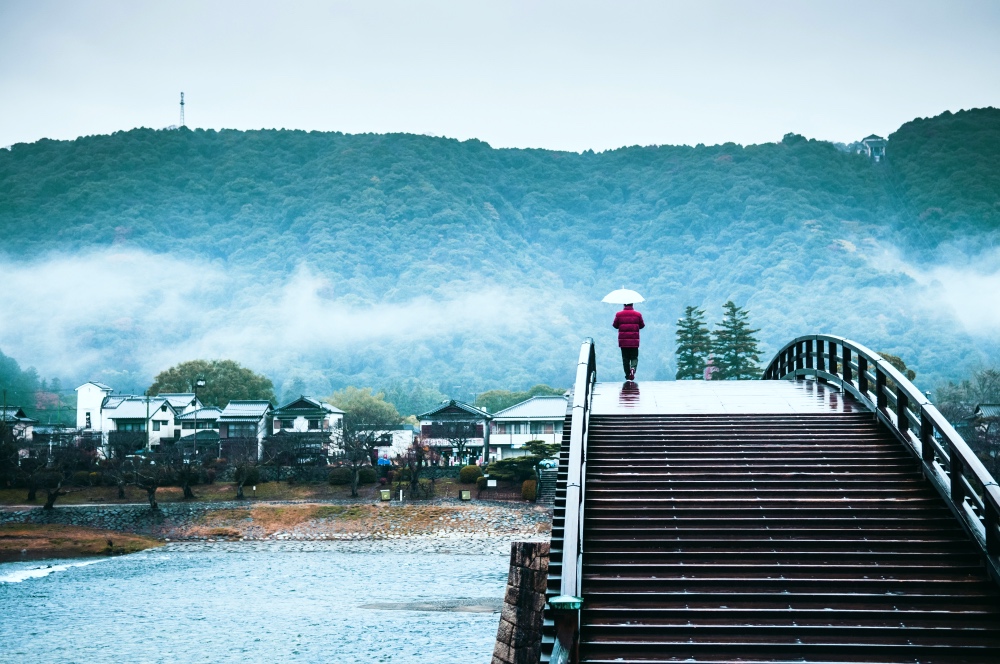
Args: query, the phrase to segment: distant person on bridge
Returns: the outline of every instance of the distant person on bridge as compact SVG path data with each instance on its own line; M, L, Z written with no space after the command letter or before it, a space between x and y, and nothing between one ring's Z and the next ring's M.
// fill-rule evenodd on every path
M637 366L640 341L640 330L645 327L641 313L635 310L632 303L624 304L623 309L617 313L614 319L613 327L618 330L618 343L621 350L623 364L626 380L630 381L634 379Z

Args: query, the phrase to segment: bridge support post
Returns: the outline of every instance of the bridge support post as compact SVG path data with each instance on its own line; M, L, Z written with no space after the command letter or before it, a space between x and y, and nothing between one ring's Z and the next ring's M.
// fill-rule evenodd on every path
M1000 515L990 500L986 497L984 501L984 523L986 534L986 545L987 555L994 556L1000 555L1000 532L997 531L1000 526Z
M816 367L817 371L821 372L825 371L826 364L824 346L825 348L825 341L817 339L816 344ZM825 378L819 375L818 381L823 383L827 382Z
M949 463L950 495L952 503L961 511L965 500L965 489L963 477L964 467L962 458L953 445L949 445Z
M868 373L868 364L867 360L864 356L859 354L858 359L858 389L862 394L867 396L869 388Z
M883 412L887 407L887 397L885 393L886 383L886 377L884 372L878 367L876 367L876 407L878 411Z
M921 458L924 464L928 466L932 465L935 457L934 451L933 440L934 433L933 424L922 407L921 412L920 439L921 443Z
M899 433L906 439L909 429L909 420L907 411L908 405L908 398L899 385L896 390L896 416L897 418L896 427Z
M579 661L578 652L580 610L576 609L553 612L556 635L555 641L550 659L550 664L575 664Z

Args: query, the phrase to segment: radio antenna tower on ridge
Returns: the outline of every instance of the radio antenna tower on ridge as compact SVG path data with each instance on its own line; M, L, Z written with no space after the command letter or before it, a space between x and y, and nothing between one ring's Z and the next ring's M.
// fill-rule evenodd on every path
M184 94L182 91L180 94L180 126L182 127L186 126L185 123L184 107L185 105L184 98Z

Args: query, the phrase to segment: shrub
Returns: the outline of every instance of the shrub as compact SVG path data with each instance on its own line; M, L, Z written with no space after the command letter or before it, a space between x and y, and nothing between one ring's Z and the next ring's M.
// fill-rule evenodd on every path
M329 472L328 478L330 485L345 485L350 483L352 478L352 472L349 468L343 467L335 468Z
M374 468L368 467L364 467L359 470L359 484L373 484L376 482L377 474Z
M72 476L72 484L78 486L90 486L90 473L86 471L75 471Z
M379 484L383 486L387 485L388 480L387 479L386 477L383 477L379 478Z
M97 472L89 472L89 481L91 486L101 486L103 479L102 474Z
M216 471L214 468L210 468L205 472L206 482L209 484L214 484L216 477Z
M482 469L476 465L467 465L462 467L459 474L459 481L463 484L471 484L477 482L477 479L483 476Z
M536 497L537 484L536 480L525 480L521 486L521 496L523 500L530 501L535 501Z
M481 476L476 479L476 483L477 489L482 490L486 488L488 482L487 478Z

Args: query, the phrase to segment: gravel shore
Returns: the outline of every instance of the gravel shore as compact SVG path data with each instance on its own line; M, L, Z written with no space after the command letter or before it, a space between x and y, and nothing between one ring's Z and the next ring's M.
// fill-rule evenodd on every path
M185 541L212 542L257 541L327 541L342 542L404 540L433 542L493 540L508 542L519 539L547 539L551 529L551 509L524 503L465 502L445 499L424 503L301 503L266 502L184 503L163 505L156 511L145 505L115 505L62 506L52 510L18 507L0 509L0 524L58 524L150 536L170 542Z

